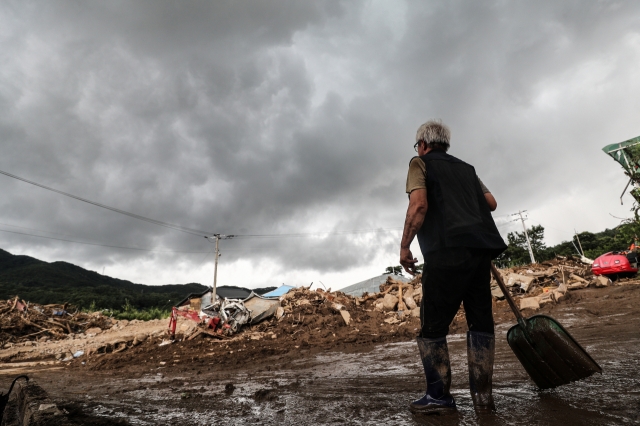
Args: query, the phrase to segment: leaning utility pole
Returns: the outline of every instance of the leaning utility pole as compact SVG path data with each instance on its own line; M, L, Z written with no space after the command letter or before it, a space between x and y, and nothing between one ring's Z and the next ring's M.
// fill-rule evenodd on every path
M536 263L533 252L531 244L526 228L524 221L524 218L522 217L522 213L526 212L526 210L522 211L519 211L518 214L522 223L523 228L524 232L527 242L530 256L531 260L531 263L534 264Z
M235 236L234 235L230 235L214 234L213 237L215 237L215 251L214 272L213 291L211 303L215 303L217 296L217 277L218 259L221 255L219 251L219 239L229 239ZM204 237L209 239L212 237Z
M575 236L578 242L580 249L581 255L584 256L584 252L582 248L580 240L576 230L574 229Z

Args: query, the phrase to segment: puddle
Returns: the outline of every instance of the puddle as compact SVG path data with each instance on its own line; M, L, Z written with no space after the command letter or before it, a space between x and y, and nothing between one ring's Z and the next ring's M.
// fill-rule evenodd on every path
M149 388L126 392L127 403L117 399L92 408L95 415L126 419L133 425L169 424L194 425L210 424L225 425L282 424L287 425L340 423L358 425L377 425L382 424L405 425L429 424L434 425L570 425L634 424L640 421L638 406L640 383L638 376L640 361L636 359L640 344L640 339L635 339L623 351L608 342L585 345L595 358L607 358L603 363L604 373L554 390L541 391L536 389L506 344L505 339L498 338L494 382L494 396L498 412L494 415L480 419L474 413L468 389L466 365L466 340L459 334L449 340L453 376L452 393L458 404L458 414L454 416L427 418L414 417L406 408L409 402L425 393L415 342L382 345L369 352L360 354L325 353L304 361L301 368L288 368L251 374L237 373L230 378L207 384L185 376L160 379L150 376L121 383L124 387L148 384ZM233 382L236 388L231 395L224 394L224 384ZM256 392L266 390L271 399L257 401ZM182 399L180 395L199 395Z

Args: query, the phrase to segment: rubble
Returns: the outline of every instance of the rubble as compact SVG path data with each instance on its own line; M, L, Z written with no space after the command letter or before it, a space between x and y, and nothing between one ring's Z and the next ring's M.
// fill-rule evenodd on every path
M524 298L520 300L520 310L527 309L532 309L536 310L540 308L540 305L537 297L533 297L529 298Z
M17 297L4 301L0 301L0 348L10 345L31 341L60 340L80 335L99 334L104 330L112 327L115 322L112 318L104 316L101 312L89 313L83 312L67 304L56 304L42 305L26 302Z
M536 310L548 303L558 303L568 297L568 291L586 288L590 286L597 287L605 287L613 284L610 278L603 276L594 276L588 263L581 260L576 260L570 257L557 256L554 260L535 264L500 270L511 294L515 298L520 298L520 309L531 309ZM504 296L492 278L492 295L500 301ZM619 284L627 283L628 280L618 280Z
M398 308L398 303L399 299L395 296L391 294L386 294L383 299L382 302L383 309L388 311L395 310L397 306Z
M604 276L597 276L596 279L595 286L598 287L605 287L612 284L611 280L608 278Z
M313 290L306 287L294 288L280 298L281 305L274 316L239 333L236 338L250 340L252 336L272 333L270 340L276 339L280 342L290 341L290 343L277 343L279 348L285 348L289 344L295 349L312 347L332 346L338 341L346 344L375 342L381 339L397 339L403 336L415 336L419 326L416 316L407 311L397 311L400 299L398 282L390 277L380 287L381 293L365 294L360 298L337 291L319 289ZM403 300L410 296L415 304L415 297L421 298L421 291L416 291L413 285L419 284L419 279L410 284L402 284ZM389 311L380 306L385 298L391 301Z
M407 283L400 282L391 276L387 277L386 282L380 285L380 292L371 294L366 293L360 298L356 299L358 303L364 303L373 300L374 309L377 311L402 311L400 312L409 311L413 312L421 303L422 296L421 275L417 275L414 279Z
M347 326L349 325L351 320L350 315L348 312L348 311L343 310L339 312L343 318L344 321Z

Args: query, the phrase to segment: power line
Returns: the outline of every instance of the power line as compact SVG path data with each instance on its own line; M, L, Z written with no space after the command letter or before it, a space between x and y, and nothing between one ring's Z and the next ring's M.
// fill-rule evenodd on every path
M14 225L4 223L0 223L0 226L6 226L14 228L25 229L27 230L39 232L51 234L64 236L72 238L68 235L56 232L48 231L37 229Z
M510 224L514 221L509 221L509 222L497 224L496 225L497 228L502 228L506 226L511 226Z
M10 233L20 235L73 243L103 247L141 251L156 253L177 254L205 254L205 256L212 253L212 250L206 251L164 251L134 247L112 245L88 242L71 239L73 237L65 238L59 238L27 233L0 229L0 232ZM238 247L236 248L228 248L224 251L233 252L259 250L264 250L266 247ZM46 233L65 236L65 234L31 228L24 227L2 223L0 225L8 226Z
M69 242L82 244L96 246L113 248L133 250L150 252L159 253L178 253L189 254L208 253L210 252L196 251L159 251L148 249L139 248L133 247L119 246L85 242L74 240L59 238L38 235L14 231L4 230L0 230L0 232L10 233L15 234L48 239Z
M164 227L195 235L203 236L211 233L203 231L185 227L153 219L112 207L74 195L69 193L52 188L7 172L0 170L0 174L19 180L44 189L81 201L89 204L109 210Z
M239 238L293 238L315 236L351 235L371 233L375 233L395 231L402 231L404 228L381 228L377 229L369 229L345 231L332 231L318 232L298 233L266 234L236 234L232 237Z
M157 220L126 211L84 198L26 179L10 173L0 170L0 174L10 177L15 179L86 203L151 223L168 228L195 235L200 236L214 235L214 233L181 226ZM386 229L374 229L364 230L342 231L315 232L303 233L265 234L255 234L235 235L235 237L242 238L291 238L315 236L348 235L383 232L402 230L402 228L388 228Z

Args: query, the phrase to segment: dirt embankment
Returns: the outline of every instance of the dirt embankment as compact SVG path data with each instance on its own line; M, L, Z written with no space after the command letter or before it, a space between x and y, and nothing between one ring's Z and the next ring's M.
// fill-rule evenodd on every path
M151 366L170 368L188 363L193 369L201 369L208 365L218 365L233 366L247 363L260 364L269 359L284 361L328 350L354 351L368 349L377 343L405 341L416 337L420 323L418 318L402 311L375 309L376 297L361 303L356 299L339 293L328 293L299 289L288 294L282 302L284 309L280 318L274 317L259 324L244 328L242 332L227 339L220 339L201 334L189 339L192 334L190 324L184 323L179 328L181 333L177 334L175 343L160 346L161 338L151 339L121 354L97 355L86 360L86 366L91 369L120 369L137 362ZM78 364L79 359L72 364Z

